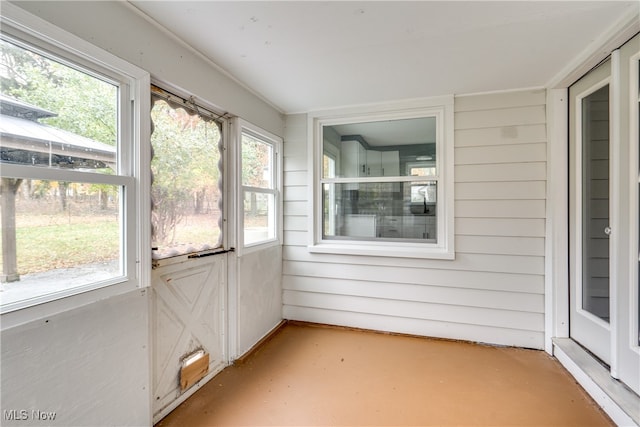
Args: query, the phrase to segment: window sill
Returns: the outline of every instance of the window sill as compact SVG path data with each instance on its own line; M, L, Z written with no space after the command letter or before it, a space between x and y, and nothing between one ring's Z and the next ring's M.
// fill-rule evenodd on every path
M63 312L69 311L123 294L138 290L143 294L147 291L139 286L133 281L106 281L83 286L72 287L48 294L12 302L7 301L3 292L1 310L1 329L4 330Z
M243 246L239 249L238 254L240 256L246 255L255 252L273 247L282 245L282 241L279 239L272 239L269 240L253 243L249 245Z
M455 260L455 252L451 249L436 246L432 244L422 243L404 243L400 244L391 242L349 242L331 243L323 242L317 244L308 246L308 251L312 253L319 253L348 255L369 256L392 257L426 259L451 260Z

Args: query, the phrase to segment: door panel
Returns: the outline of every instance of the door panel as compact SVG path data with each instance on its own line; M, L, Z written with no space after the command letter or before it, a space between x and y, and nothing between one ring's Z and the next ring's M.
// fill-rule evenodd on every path
M179 383L179 375L184 357L198 349L202 349L209 354L209 377L218 372L226 366L226 355L224 339L224 315L226 264L227 255L217 255L197 260L191 260L154 269L152 273L153 353L154 420L166 408L180 400L182 394Z
M623 231L620 235L617 251L620 255L616 264L619 271L619 279L617 285L617 302L615 308L617 315L617 358L614 375L640 395L640 326L639 322L640 298L638 277L640 226L639 227L640 147L639 124L640 118L640 35L637 35L612 56L619 62L620 84L619 90L620 110L619 119L620 125L620 152L619 159L621 204L618 213Z
M609 236L610 218L610 139L610 104L609 100L610 86L609 82L611 66L608 60L570 88L570 163L571 188L570 213L572 220L571 233L571 253L570 332L572 337L583 345L605 362L610 364L610 240Z

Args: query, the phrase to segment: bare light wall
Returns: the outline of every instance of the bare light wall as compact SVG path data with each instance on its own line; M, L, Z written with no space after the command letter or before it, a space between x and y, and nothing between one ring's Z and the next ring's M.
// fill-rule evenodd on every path
M50 425L55 426L96 426L100 425L139 426L150 424L150 400L148 328L148 290L137 290L104 301L33 321L25 325L1 330L1 380L2 426ZM8 411L17 411L17 418L9 419ZM48 417L53 413L55 418L41 418L44 413Z
M282 272L282 246L272 246L272 247L248 253L238 257L238 299L239 303L238 320L238 328L240 332L237 355L243 355L282 321L282 290L281 286Z
M311 253L307 250L309 205L312 184L308 175L307 115L303 114L288 116L285 129L284 181L285 185L285 244L283 252L283 318L430 336L467 340L540 349L544 348L544 272L546 156L545 90L537 90L455 97L455 261L404 258L353 256Z

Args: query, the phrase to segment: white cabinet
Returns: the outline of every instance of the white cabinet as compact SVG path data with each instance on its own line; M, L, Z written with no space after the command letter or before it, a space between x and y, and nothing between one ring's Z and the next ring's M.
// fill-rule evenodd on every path
M400 176L399 151L388 151L366 150L362 144L358 140L342 141L341 146L341 177L369 177Z
M403 226L403 220L401 216L385 216L381 218L380 225L378 232L378 237L395 238L402 238Z
M385 216L378 219L378 237L387 238L422 239L436 239L436 217L427 215L414 215L410 216Z
M372 177L382 176L381 157L381 151L367 150L366 154L367 164L367 172L366 176L374 176Z
M403 237L405 238L420 239L424 239L429 238L427 228L427 216L408 216L404 218Z
M381 171L380 176L400 176L399 162L399 151L380 151L381 157L381 162L380 160L381 167Z
M366 176L367 150L361 145L359 141L353 140L349 141L342 141L341 146L341 177L357 177Z
M375 215L348 214L344 216L343 234L341 235L352 237L376 237L376 221L377 219Z
M383 151L367 150L367 176L375 177L390 176L399 176L399 151Z

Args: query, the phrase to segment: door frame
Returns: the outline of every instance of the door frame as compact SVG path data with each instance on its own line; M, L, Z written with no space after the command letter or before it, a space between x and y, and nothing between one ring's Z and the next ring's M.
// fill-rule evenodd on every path
M632 316L640 311L638 276L638 217L640 210L638 203L638 171L640 167L639 150L639 116L640 38L639 34L630 41L612 54L614 67L612 71L620 76L621 83L617 87L614 96L620 107L619 116L614 118L618 124L619 155L615 166L620 170L618 186L620 201L620 214L616 217L619 223L614 225L622 230L618 240L618 244L614 249L618 255L616 268L619 274L617 294L616 314L618 321L614 338L617 364L611 375L622 381L640 395L640 366L639 319Z
M612 229L610 240L610 287L609 358L604 360L609 366L610 377L623 381L640 396L640 370L638 360L640 356L640 346L637 341L638 320L632 318L633 313L638 312L637 263L632 261L638 244L637 223L637 176L638 161L637 156L637 144L633 145L631 138L637 138L638 96L637 79L640 56L640 33L618 49L614 50L610 57L610 73L605 69L597 68L590 71L597 82L575 96L578 100L609 82L610 86L609 197L609 225ZM580 284L582 272L580 252L576 249L582 245L581 202L578 186L581 181L580 163L581 159L579 124L569 117L569 123L576 128L575 147L570 147L569 160L574 169L569 168L570 194L569 223L575 225L574 234L569 236L570 251L569 292ZM591 351L592 341L587 340L584 344ZM632 89L637 93L632 97L628 96ZM580 303L571 298L569 304ZM572 338L572 327L567 337ZM580 109L576 107L576 117ZM604 339L600 335L595 339Z
M615 422L621 425L634 424L627 407L640 404L640 398L620 385L579 346L569 339L569 240L567 230L569 226L568 125L569 121L568 100L568 87L586 73L608 57L611 53L640 32L640 15L637 8L630 8L620 21L592 43L589 50L581 53L545 85L547 89L547 192L545 254L545 351L555 356ZM604 374L594 379L592 366L603 369ZM612 393L607 393L611 389L617 389ZM625 192L622 197L629 197Z
M616 147L612 132L613 125L612 116L612 95L611 60L607 60L591 71L572 86L578 85L579 92L572 96L570 87L569 94L569 134L570 138L569 145L569 257L570 268L569 275L569 335L607 363L611 363L612 357L611 332L614 327L611 323L613 316L612 292L615 287L615 274L612 267L612 249L616 245L615 234L610 235L607 243L609 247L609 277L608 281L609 293L610 321L606 322L583 308L584 276L584 264L585 228L589 225L584 223L584 161L587 154L583 144L584 112L582 102L585 98L605 87L609 86L608 161L608 214L609 220L607 226L611 227L614 215L612 207L620 201L615 198L614 191L615 184L613 176ZM608 345L600 345L601 342L608 342Z

